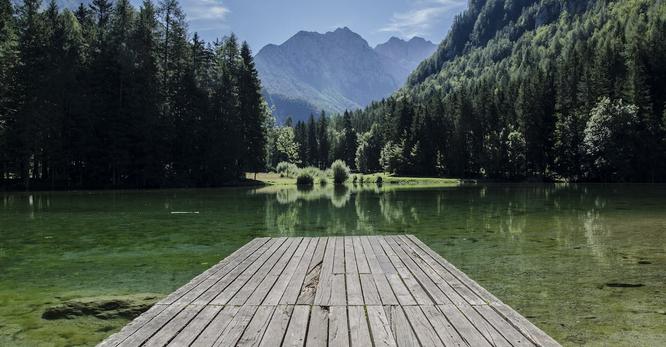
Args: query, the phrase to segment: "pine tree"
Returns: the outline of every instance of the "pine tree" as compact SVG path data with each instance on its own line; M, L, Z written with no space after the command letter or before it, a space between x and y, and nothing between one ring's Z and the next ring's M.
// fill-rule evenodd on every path
M318 160L320 156L319 153L319 146L317 138L317 125L315 121L314 115L311 114L308 120L307 126L306 147L308 162L307 164L313 166L319 166Z
M294 132L295 140L298 146L298 156L300 160L302 165L308 165L311 159L308 157L307 144L307 128L306 124L302 121L298 121L294 128Z
M136 19L129 41L131 51L134 55L133 79L128 86L128 94L133 97L128 102L133 119L133 126L130 130L131 144L130 150L133 166L132 185L139 187L156 186L161 182L164 174L163 169L160 164L166 160L165 155L168 147L162 141L160 134L164 132L165 125L162 121L160 113L161 98L159 94L159 66L157 54L158 40L158 25L155 8L151 0L144 0Z
M47 34L42 15L39 11L41 0L26 0L18 11L18 26L19 30L18 43L18 56L21 63L16 65L14 80L16 84L13 95L16 103L16 110L9 122L9 152L16 158L17 172L24 183L25 188L29 189L32 178L40 171L38 159L43 146L44 136L41 126L44 122L46 107L45 97L49 91L45 90L42 82L47 74L48 63L44 60L47 58L46 46Z
M15 107L12 87L15 85L13 75L18 56L17 51L17 30L14 15L14 10L10 0L0 0L0 182L8 178L10 167L10 160L11 156L9 153L8 141L10 122L14 118Z
M318 149L319 157L319 167L322 169L328 167L330 162L330 153L331 149L328 131L328 119L325 112L323 110L318 121L317 130L317 135L319 147Z
M266 166L266 140L267 136L266 121L266 107L262 101L260 80L253 59L251 51L247 42L243 42L240 53L242 64L239 81L240 112L242 117L245 140L245 149L243 155L245 159L245 168L250 171L255 173L255 180L257 172L263 170Z
M357 144L357 135L355 130L352 125L351 116L351 112L345 111L343 118L343 127L344 131L343 146L343 159L350 167L354 167L355 163L356 152Z

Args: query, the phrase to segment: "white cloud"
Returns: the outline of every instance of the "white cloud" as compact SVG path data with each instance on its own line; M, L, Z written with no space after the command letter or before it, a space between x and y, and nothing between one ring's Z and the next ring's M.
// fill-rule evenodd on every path
M222 37L228 30L227 16L232 11L219 0L181 0L180 3L185 14L191 32L196 32L200 34L207 33L206 37Z
M189 21L200 21L219 20L221 21L225 19L230 10L219 1L217 0L186 0L181 2L181 3Z
M392 32L404 37L423 36L429 34L433 26L438 24L442 17L452 11L460 12L467 4L467 0L419 0L414 4L413 8L405 12L398 13L394 13L389 23L385 26L379 29L380 32Z

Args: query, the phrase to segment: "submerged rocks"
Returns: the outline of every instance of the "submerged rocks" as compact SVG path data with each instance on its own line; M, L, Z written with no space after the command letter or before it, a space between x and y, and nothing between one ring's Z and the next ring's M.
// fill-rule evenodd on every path
M93 316L100 319L107 319L122 318L131 319L136 317L147 310L163 297L163 295L146 293L138 294L116 296L106 296L79 298L65 301L63 303L46 309L42 316L43 319L51 320L62 319L71 319L83 316Z
M634 288L643 287L644 285L645 284L637 283L622 283L614 282L610 282L605 284L607 287L616 288Z

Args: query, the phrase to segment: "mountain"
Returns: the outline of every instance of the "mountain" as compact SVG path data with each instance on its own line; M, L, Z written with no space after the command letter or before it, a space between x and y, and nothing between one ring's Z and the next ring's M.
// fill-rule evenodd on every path
M380 44L375 47L375 52L379 54L385 67L391 76L402 86L411 72L425 59L433 54L437 46L431 42L419 37L414 37L408 41L403 40L392 36L386 43Z
M456 18L447 36L440 44L435 53L421 63L409 77L406 85L393 95L354 114L354 127L362 138L380 139L382 143L359 143L359 149L380 151L386 171L417 175L447 175L455 177L486 177L494 179L517 179L587 181L666 181L666 74L666 0L471 0L466 11ZM376 157L377 153L361 153L362 158Z
M264 90L264 95L281 123L287 116L291 116L296 120L303 120L312 113L317 114L322 110L331 113L338 113L348 109L356 109L366 106L375 100L380 100L397 90L404 82L409 72L422 60L434 51L435 45L422 39L413 39L408 42L394 38L374 49L359 35L345 27L324 34L313 32L301 31L280 45L267 45L258 52L255 59Z

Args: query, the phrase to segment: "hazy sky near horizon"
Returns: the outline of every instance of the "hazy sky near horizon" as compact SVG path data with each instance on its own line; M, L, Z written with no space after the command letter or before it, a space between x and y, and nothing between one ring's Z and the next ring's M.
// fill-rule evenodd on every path
M323 32L331 31L338 27L348 27L365 38L371 46L384 42L392 36L406 39L415 36L420 36L437 44L443 39L450 28L453 18L467 7L467 0L179 0L187 16L190 31L199 33L205 40L210 41L233 32L242 40L248 41L255 53L268 43L281 44L300 30Z

